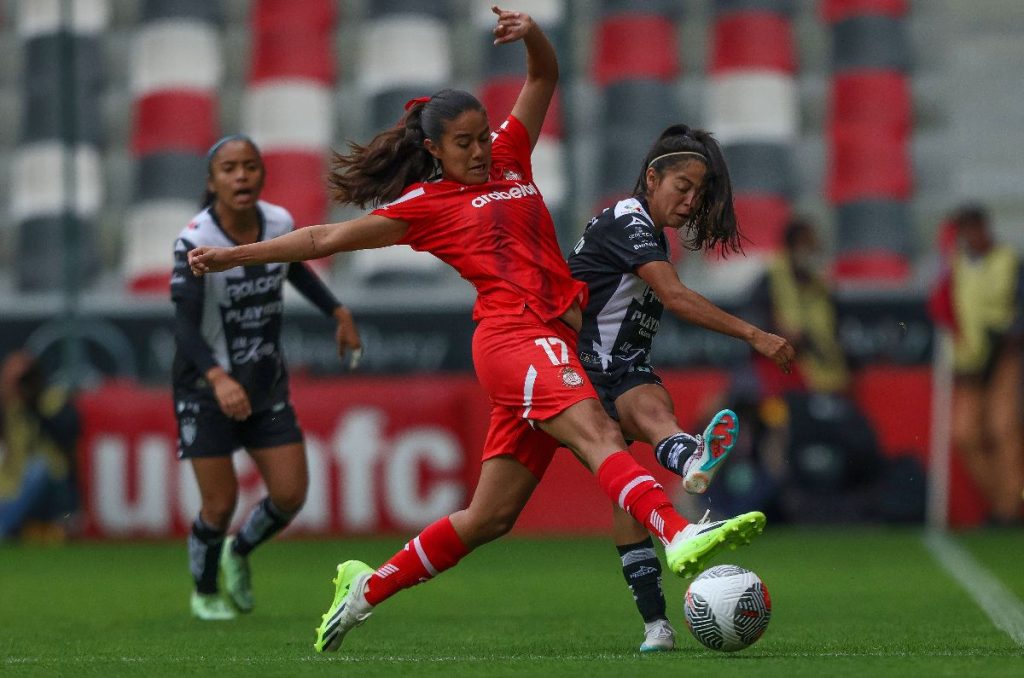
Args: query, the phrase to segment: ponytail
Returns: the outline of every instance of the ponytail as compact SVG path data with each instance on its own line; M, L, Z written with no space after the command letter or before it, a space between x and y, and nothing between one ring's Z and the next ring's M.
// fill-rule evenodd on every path
M401 120L393 127L379 133L366 145L349 142L349 154L333 153L328 181L333 199L341 204L354 204L364 209L367 205L377 206L397 199L408 185L430 179L438 175L441 168L423 144L427 138L439 143L446 123L466 110L484 110L479 101L468 92L447 89L430 96L409 101Z
M653 169L659 176L679 163L697 158L705 163L707 170L695 211L685 225L685 235L680 231L683 244L688 249L693 251L719 249L724 257L730 252L742 252L741 236L736 219L730 178L725 159L718 143L708 131L693 129L684 124L677 124L669 127L661 134L646 156L634 189L634 196L644 196L647 191L646 175L648 169Z

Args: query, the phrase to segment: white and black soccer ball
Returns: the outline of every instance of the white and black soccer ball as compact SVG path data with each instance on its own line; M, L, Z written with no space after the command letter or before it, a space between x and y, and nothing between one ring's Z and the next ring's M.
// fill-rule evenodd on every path
M710 649L729 652L743 649L753 644L762 636L771 618L771 599L767 588L756 573L736 565L717 565L706 570L696 577L687 589L684 603L687 626L697 640Z

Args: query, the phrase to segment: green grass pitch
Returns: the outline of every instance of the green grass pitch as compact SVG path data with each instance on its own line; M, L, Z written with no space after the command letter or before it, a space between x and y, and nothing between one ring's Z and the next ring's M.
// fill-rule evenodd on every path
M334 592L330 581L337 561L356 557L376 565L402 545L402 539L308 541L282 540L268 544L252 556L257 602L256 612L229 623L202 623L188 617L189 577L184 543L79 543L55 548L16 546L0 547L0 674L18 676L216 675L221 676L634 676L980 676L1024 676L1024 652L933 559L917 531L836 527L810 531L770 527L753 545L718 557L715 563L734 563L756 570L765 581L773 598L773 619L760 643L739 653L721 654L704 649L688 634L682 612L684 581L665 576L670 615L680 635L676 653L640 656L641 626L609 539L506 539L482 548L432 583L402 593L378 608L372 619L349 635L339 653L320 656L311 649L315 629ZM1024 597L1024 535L1018 532L988 532L953 537L1020 599Z

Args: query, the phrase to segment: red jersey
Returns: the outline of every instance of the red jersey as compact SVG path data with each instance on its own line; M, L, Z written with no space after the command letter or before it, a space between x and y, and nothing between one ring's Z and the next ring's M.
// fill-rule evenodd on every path
M492 135L492 162L488 181L479 185L468 185L445 179L409 185L398 199L373 211L376 215L408 222L409 229L399 243L433 254L457 270L462 277L474 285L478 294L473 313L474 320L501 315L520 315L527 305L545 321L558 317L577 300L585 307L587 286L573 278L558 245L552 218L533 180L528 131L516 118L509 116Z

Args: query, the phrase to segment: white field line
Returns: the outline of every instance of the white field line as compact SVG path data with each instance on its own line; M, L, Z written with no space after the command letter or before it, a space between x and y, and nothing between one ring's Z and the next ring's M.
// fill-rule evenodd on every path
M928 530L924 537L925 545L939 563L968 593L989 618L996 627L1008 634L1018 646L1024 646L1024 604L966 550L945 533L935 530Z

